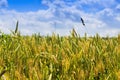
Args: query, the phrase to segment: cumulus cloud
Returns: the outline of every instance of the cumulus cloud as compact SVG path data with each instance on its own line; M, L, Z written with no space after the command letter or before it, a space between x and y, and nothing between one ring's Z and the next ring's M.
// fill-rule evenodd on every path
M120 10L120 5L119 3L116 7L116 9Z
M101 15L104 16L104 15L109 16L113 16L114 14L113 15L113 10L109 8L104 8L103 10L99 11L98 15L101 17Z
M14 10L0 10L0 29L6 33L10 33L10 30L14 30L15 26L17 20L19 20L19 28L22 34L26 34L39 33L39 31L42 35L51 34L53 33L51 32L55 32L61 35L68 35L70 34L70 30L72 30L72 28L76 28L75 29L80 35L84 35L85 31L86 32L90 35L94 35L97 33L98 33L102 36L109 35L113 36L119 33L120 31L119 27L120 23L116 23L119 19L118 13L115 14L114 10L107 7L105 7L101 10L97 11L99 12L91 13L85 12L82 8L83 6L81 5L79 9L78 7L79 5L84 3L85 4L91 4L87 2L95 3L93 4L97 3L102 4L103 2L103 0L100 3L100 0L92 1L94 0L75 0L77 1L72 3L70 2L64 2L64 0L55 0L52 2L49 0L43 0L43 4L45 4L49 8L45 10L39 10L35 12L18 12ZM84 20L86 25L86 28L83 26L80 20L81 16ZM113 1L114 0L110 0L111 4ZM115 27L113 29L113 25L117 27ZM107 3L103 3L106 4L107 6ZM105 0L107 1L109 0Z
M120 14L118 14L115 18L116 20L120 22Z
M8 5L7 0L0 0L0 8L3 7L7 7Z

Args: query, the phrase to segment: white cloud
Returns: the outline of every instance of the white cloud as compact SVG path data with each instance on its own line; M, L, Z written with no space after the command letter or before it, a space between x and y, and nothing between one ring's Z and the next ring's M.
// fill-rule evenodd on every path
M97 14L99 17L104 16L109 16L110 17L115 15L113 10L109 8L104 8L104 9L98 12L97 13Z
M120 20L120 17L116 15L113 14L115 13L112 9L108 8L105 8L102 10L98 12L94 13L87 13L82 10L81 10L76 7L80 4L76 2L72 4L74 4L75 5L68 6L63 2L65 1L59 0L54 0L56 1L52 3L49 1L45 0L42 2L50 7L46 10L40 10L36 12L23 12L25 13L18 12L14 10L3 10L5 9L0 10L0 29L6 33L10 33L10 30L14 30L15 28L16 21L19 20L19 28L22 34L29 34L41 32L39 33L43 35L50 34L51 36L52 32L55 32L61 35L69 35L73 27L75 28L78 33L80 33L80 35L84 35L85 31L86 32L90 35L94 35L97 33L98 33L102 36L110 35L112 36L117 35L120 31L120 29L115 28L111 28L114 27L110 24L106 23L106 20L101 19L101 17L105 17L106 19L106 15L113 18L116 17L117 20ZM89 1L92 3L101 3L102 5L102 2L99 2L100 0L93 1L93 0L80 0L87 4ZM86 26L86 28L81 24L80 17L81 17L84 19ZM57 5L59 4L62 6L58 8ZM58 12L58 14L56 14L56 9ZM115 24L115 22L114 20L112 24ZM113 0L109 1L112 2ZM106 2L105 4L107 4ZM108 20L109 22L109 19Z
M79 5L79 6L84 4L88 6L89 5L93 5L91 6L95 5L95 7L98 6L106 8L110 7L117 4L118 3L114 0L76 0L76 2L73 2L78 5ZM109 6L108 4L109 2ZM84 7L84 6L83 5L83 7Z
M106 28L108 29L104 29L103 33L101 30L100 35L103 36L110 36L108 37L116 36L120 33L120 29L112 29Z
M120 22L120 14L118 14L115 18L116 20Z
M116 9L120 10L120 5L119 3L116 7Z
M0 0L0 7L7 7L8 5L8 4L7 0Z

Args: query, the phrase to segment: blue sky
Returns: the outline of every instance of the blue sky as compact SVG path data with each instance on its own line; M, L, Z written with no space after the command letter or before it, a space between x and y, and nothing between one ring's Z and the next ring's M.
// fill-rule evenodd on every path
M46 9L47 7L43 5L41 0L13 0L15 1L11 0L8 0L8 3L9 7L8 8L9 10L13 9L19 12L24 12L33 11L37 11L41 9Z
M39 32L43 35L51 34L54 32L55 32L61 35L69 35L72 28L76 28L75 29L80 35L84 35L85 31L88 35L92 36L98 33L102 36L117 36L120 32L120 0L0 0L0 30L5 33L10 33L10 30L14 30L15 26L17 20L19 20L19 28L21 33L24 34L30 35L34 33L39 33ZM81 16L84 20L86 25L86 28L83 26L80 20Z

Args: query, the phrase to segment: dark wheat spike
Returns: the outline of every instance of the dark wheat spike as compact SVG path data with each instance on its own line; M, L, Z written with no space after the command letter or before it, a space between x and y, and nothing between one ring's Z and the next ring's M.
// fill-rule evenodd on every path
M81 18L81 20L84 27L85 25L84 20Z
M19 22L17 20L15 32L16 34L18 31L18 24Z

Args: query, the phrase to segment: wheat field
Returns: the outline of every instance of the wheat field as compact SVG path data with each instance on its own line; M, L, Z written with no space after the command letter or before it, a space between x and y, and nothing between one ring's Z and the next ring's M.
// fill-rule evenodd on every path
M6 34L2 33L0 37L0 80L120 80L120 35L117 36L119 37L111 37L113 38L108 37L104 38L99 36L99 34L97 34L93 37L87 37L86 33L85 36L81 37L76 33L74 29L73 30L69 36L60 36L53 33L53 35L51 36L42 36L39 34L34 34L31 36L26 36L16 35Z

